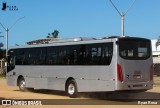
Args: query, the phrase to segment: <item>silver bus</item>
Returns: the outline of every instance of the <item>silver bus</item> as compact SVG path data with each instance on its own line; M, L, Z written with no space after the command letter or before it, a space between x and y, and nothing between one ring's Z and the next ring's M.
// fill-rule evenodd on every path
M133 37L117 37L106 37L101 39L89 38L60 39L54 38L42 39L29 42L23 46L17 46L10 48L8 52L7 81L8 85L15 86L19 86L20 91L24 91L27 89L47 89L52 90L65 91L67 95L73 98L76 97L79 92L102 92L132 90L130 91L148 90L153 88L153 64L152 57L151 42L149 39Z

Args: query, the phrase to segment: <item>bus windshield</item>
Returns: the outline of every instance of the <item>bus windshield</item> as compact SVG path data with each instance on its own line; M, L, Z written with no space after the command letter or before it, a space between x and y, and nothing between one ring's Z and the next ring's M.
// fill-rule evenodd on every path
M151 54L151 49L150 40L145 39L133 38L120 38L119 41L119 53L120 57L125 58L123 59L136 60L144 60L149 58Z

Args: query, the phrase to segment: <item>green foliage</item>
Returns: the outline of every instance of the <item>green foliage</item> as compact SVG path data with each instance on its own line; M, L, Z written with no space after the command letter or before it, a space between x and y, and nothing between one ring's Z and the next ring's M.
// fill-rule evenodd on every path
M54 32L50 33L49 32L46 38L58 38L59 31L58 30L54 30Z
M0 59L5 58L5 54L6 50L2 49L0 49Z

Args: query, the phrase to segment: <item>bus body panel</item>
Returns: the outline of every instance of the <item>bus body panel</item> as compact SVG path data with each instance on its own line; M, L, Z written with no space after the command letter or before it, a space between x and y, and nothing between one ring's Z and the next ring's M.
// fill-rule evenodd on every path
M150 40L145 39L127 38L121 38L123 39L119 39L119 49L117 54L118 58L118 64L121 68L123 80L120 81L119 82L117 78L117 84L116 90L148 90L153 88L153 72L152 67L153 63L152 56L151 44Z
M31 88L39 89L43 89L60 90L65 91L65 85L68 78L74 78L77 84L78 92L89 92L108 91L114 91L115 89L115 82L116 74L115 74L117 69L115 68L117 64L117 58L116 51L117 53L117 48L116 44L113 44L113 52L112 59L110 65L92 65L94 66L88 65L73 66L65 65L53 65L49 66L37 65L16 65L14 70L13 70L6 74L8 74L8 76L13 74L14 71L17 74L13 77L15 77L15 83L13 84L12 85L17 85L17 81L18 77L22 75L24 78L26 82L26 87ZM116 41L117 40L109 41L115 43ZM7 82L10 82L8 79ZM11 84L8 83L8 85L11 85Z
M121 60L120 65L121 63L124 78L124 82L146 82L150 80L150 68L152 64L150 61L151 61L151 59L145 60L127 60L121 59L120 62Z
M119 63L122 67L123 75L123 81L121 82L118 81L117 84L117 88L115 89L120 90L148 90L153 88L153 81L150 80L150 72L151 68L150 70L152 63L152 59L142 60L125 60L121 58L120 57Z
M7 73L6 79L7 81L7 85L12 86L17 86L17 79L18 77L12 74L14 73L12 72L8 73Z
M20 76L22 75L25 79L26 83L26 87L30 88L43 89L47 89L60 90L64 91L65 89L65 84L68 78L74 78L76 81L78 87L78 91L80 92L97 91L113 91L115 88L115 76L112 72L113 68L110 68L110 69L105 66L82 66L84 67L78 66L35 66L17 66L18 70L14 69L16 70L13 71L16 72L15 80L17 80L19 75ZM24 71L22 70L26 70L25 74L23 73ZM13 84L12 85L16 86L17 83ZM11 75L13 72L10 72ZM18 82L16 81L11 81L14 82ZM6 82L10 82L9 80ZM10 85L12 84L7 83Z

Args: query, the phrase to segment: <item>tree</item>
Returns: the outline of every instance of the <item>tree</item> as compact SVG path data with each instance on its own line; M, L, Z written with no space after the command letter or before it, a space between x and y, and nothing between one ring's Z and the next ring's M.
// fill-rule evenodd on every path
M0 44L0 48L4 46L4 45L1 41Z
M59 31L58 30L54 30L54 32L52 34L52 38L58 38Z
M4 49L0 49L0 59L5 58L5 50Z
M45 37L48 38L58 38L59 31L58 30L54 30L55 31L51 33L47 33L49 34Z
M50 34L49 32L46 38L50 38Z
M160 36L159 36L157 41L156 44L156 49L160 44Z
M2 46L3 48L4 44L2 43L0 43L0 59L4 58L5 56L5 50L1 49Z

